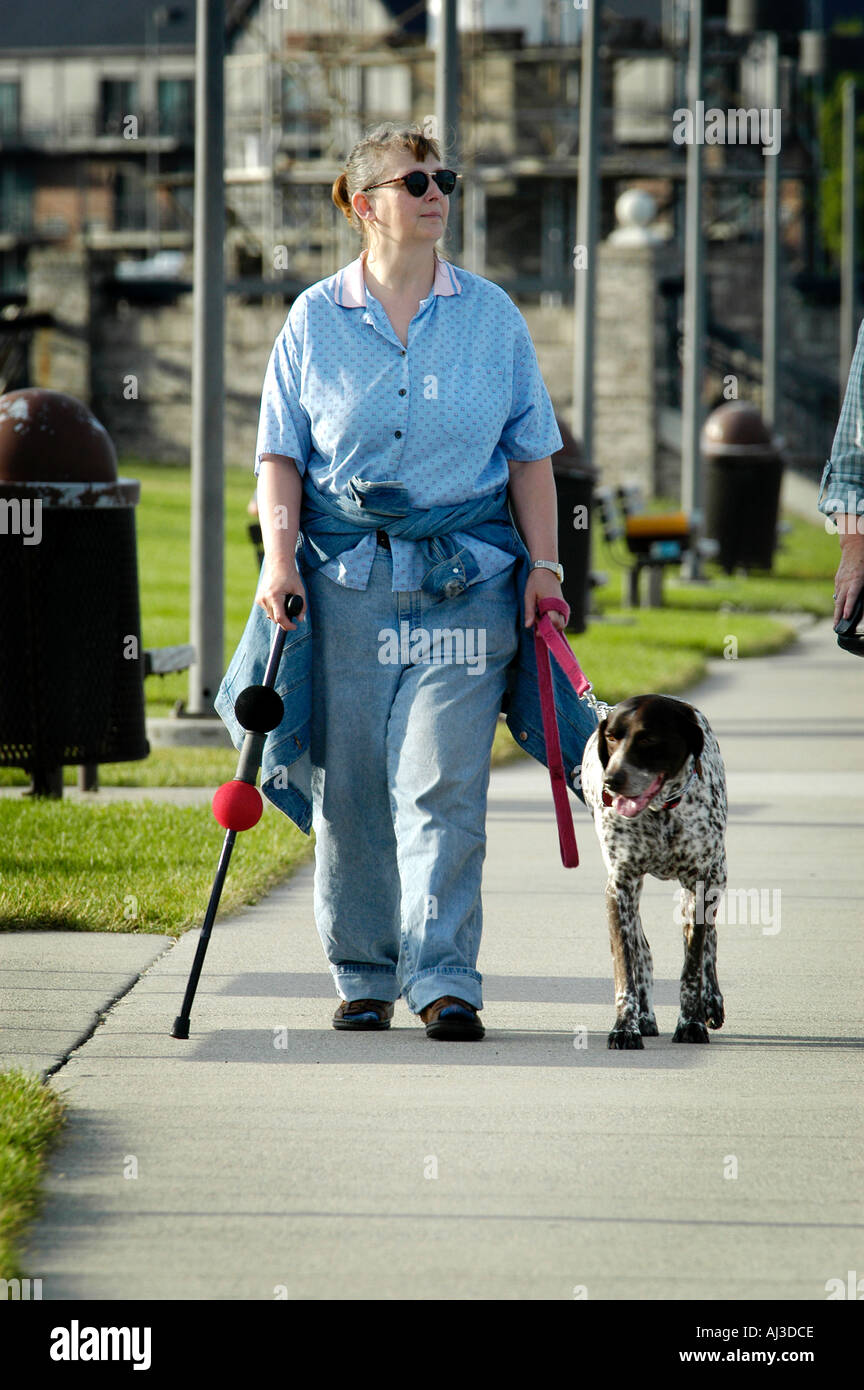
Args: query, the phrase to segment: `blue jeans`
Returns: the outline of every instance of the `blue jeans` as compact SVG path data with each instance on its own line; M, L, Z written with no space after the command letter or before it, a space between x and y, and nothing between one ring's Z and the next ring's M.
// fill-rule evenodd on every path
M442 995L454 995L482 1009L481 974L475 969L482 928L481 881L486 841L485 823L491 748L509 665L520 643L515 565L453 597L438 601L422 590L393 592L391 552L378 545L367 590L349 589L314 570L303 574L313 624L311 758L315 852L314 907L317 927L339 996L347 1000L404 998L414 1014Z

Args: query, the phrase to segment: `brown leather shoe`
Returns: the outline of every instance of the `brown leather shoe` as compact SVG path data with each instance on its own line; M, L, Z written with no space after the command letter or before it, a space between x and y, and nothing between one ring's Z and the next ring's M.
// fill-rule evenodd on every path
M354 1030L380 1030L389 1028L394 1012L394 1006L392 1002L373 999L364 999L353 1001L341 1001L332 1019L332 1026L337 1029Z
M479 1018L477 1009L462 999L452 996L444 996L432 1002L421 1011L420 1016L426 1027L427 1037L438 1040L481 1040L485 1035L485 1030Z

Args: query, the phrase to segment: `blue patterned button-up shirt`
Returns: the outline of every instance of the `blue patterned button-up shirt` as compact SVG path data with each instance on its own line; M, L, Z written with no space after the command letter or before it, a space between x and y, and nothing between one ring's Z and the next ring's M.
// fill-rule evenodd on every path
M840 416L835 434L830 457L823 472L817 505L819 510L829 517L837 513L864 514L864 320L860 326Z
M364 283L365 250L354 262L303 291L294 302L271 353L264 380L255 461L256 476L263 454L293 457L302 476L308 470L317 489L341 495L354 474L372 482L399 479L408 489L411 504L417 509L459 503L493 494L509 481L508 460L536 460L552 455L563 443L525 319L507 293L491 281L435 257L435 282L409 325L406 348L398 338L383 307ZM324 564L321 572L350 588L366 589L377 543L374 532L365 532L359 542ZM419 589L425 568L418 542L392 539L393 591ZM481 582L514 563L514 555L457 531L453 539L469 548L480 569L473 582Z

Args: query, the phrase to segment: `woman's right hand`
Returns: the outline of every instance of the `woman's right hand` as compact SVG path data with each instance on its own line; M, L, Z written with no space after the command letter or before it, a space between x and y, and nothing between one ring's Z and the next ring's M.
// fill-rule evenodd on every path
M307 601L305 590L296 564L287 562L272 564L266 561L261 581L254 602L263 608L268 618L276 622L287 631L295 631L299 622L305 621ZM299 594L303 602L303 607L296 620L292 621L287 618L285 611L285 598L292 594Z

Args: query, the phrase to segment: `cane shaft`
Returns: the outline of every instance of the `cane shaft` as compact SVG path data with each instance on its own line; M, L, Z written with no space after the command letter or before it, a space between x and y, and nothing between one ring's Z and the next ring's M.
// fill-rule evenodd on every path
M207 909L180 1014L175 1021L173 1037L188 1037L188 1030L190 1014L220 899L237 832L228 829L224 838L222 850Z
M173 1038L188 1039L191 1010L219 903L237 831L227 829L218 866L180 1014L175 1020L172 1034ZM243 782L255 788L267 734L249 728L247 724L234 783ZM286 631L277 625L272 641L263 683L270 690L274 689L286 635ZM289 620L297 617L302 609L303 601L300 595L286 595L285 610ZM233 811L229 809L229 815L236 820L236 797ZM270 729L275 723L264 726Z
M257 777L261 764L266 735L247 730L245 735L234 780L245 781L254 787Z

